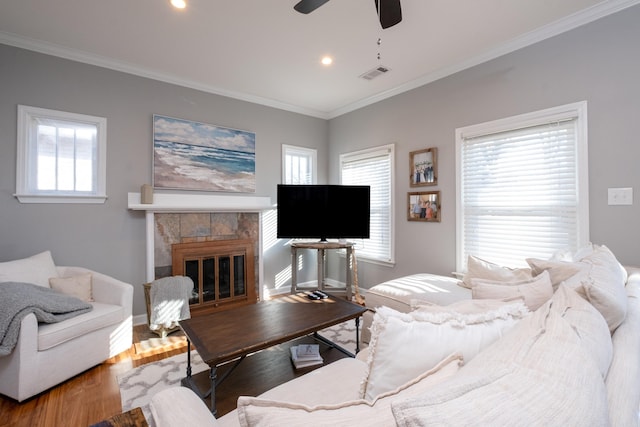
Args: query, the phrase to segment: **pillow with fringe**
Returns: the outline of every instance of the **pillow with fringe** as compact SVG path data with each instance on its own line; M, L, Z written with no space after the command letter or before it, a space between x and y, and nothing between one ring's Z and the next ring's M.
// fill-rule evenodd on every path
M466 363L486 347L497 340L530 312L522 301L504 303L493 311L462 313L453 309L443 310L437 306L425 306L409 313L402 313L387 307L378 307L372 323L367 368L360 390L362 398L371 400L382 393L392 390L414 377L432 368L451 353L457 352L461 353Z

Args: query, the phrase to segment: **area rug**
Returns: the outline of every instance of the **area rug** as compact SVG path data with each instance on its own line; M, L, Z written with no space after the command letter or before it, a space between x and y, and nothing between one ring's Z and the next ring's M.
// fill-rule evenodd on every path
M152 396L166 388L179 386L182 379L185 375L187 362L187 352L158 361L146 364L133 369L118 377L123 412L140 406L151 427L156 427L150 414L149 403ZM354 321L348 321L326 329L319 331L320 334L351 352L355 352L356 344L356 330ZM202 360L195 350L192 350L192 375L205 371L209 368Z

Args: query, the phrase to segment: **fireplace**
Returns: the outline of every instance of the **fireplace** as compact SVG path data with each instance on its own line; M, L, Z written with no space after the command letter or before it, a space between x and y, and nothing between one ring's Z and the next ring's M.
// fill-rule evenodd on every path
M193 313L204 313L239 305L248 304L256 302L254 266L254 242L249 239L235 239L233 240L223 240L198 242L178 243L172 245L172 269L173 275L182 275L190 277L194 283L194 288L190 302L190 308Z
M274 209L269 197L260 196L221 195L201 193L174 193L156 192L151 203L142 203L141 193L128 193L128 209L136 211L144 211L146 219L146 281L150 282L173 274L172 248L174 244L201 242L249 240L253 243L253 257L244 256L244 285L247 295L246 302L254 302L261 297L262 256L261 217L263 212ZM238 274L234 274L228 293L233 286L233 296L241 295L241 286L234 283ZM227 264L237 270L240 262L230 258L228 263L224 259L221 264ZM235 304L224 301L210 304L214 309L216 303L220 309ZM221 294L225 300L226 283Z

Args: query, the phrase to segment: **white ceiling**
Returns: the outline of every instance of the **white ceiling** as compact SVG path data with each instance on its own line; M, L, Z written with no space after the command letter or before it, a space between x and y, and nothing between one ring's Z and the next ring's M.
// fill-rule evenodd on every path
M183 12L173 9L166 0L0 0L0 43L12 45L106 67L231 97L322 118L332 118L397 94L639 3L633 0L402 0L403 22L384 31L379 26L373 0L332 0L307 16L292 10L297 0L187 0L188 6ZM392 70L370 81L358 77L380 64ZM327 53L335 58L332 67L321 66L319 59Z

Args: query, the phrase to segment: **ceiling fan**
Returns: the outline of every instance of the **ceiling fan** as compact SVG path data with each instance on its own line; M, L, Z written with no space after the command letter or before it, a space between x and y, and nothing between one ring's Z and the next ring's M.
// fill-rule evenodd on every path
M401 22L402 16L400 0L374 0L377 12L382 28L385 29L393 26ZM295 10L301 13L307 14L313 11L330 0L300 0L294 7Z

